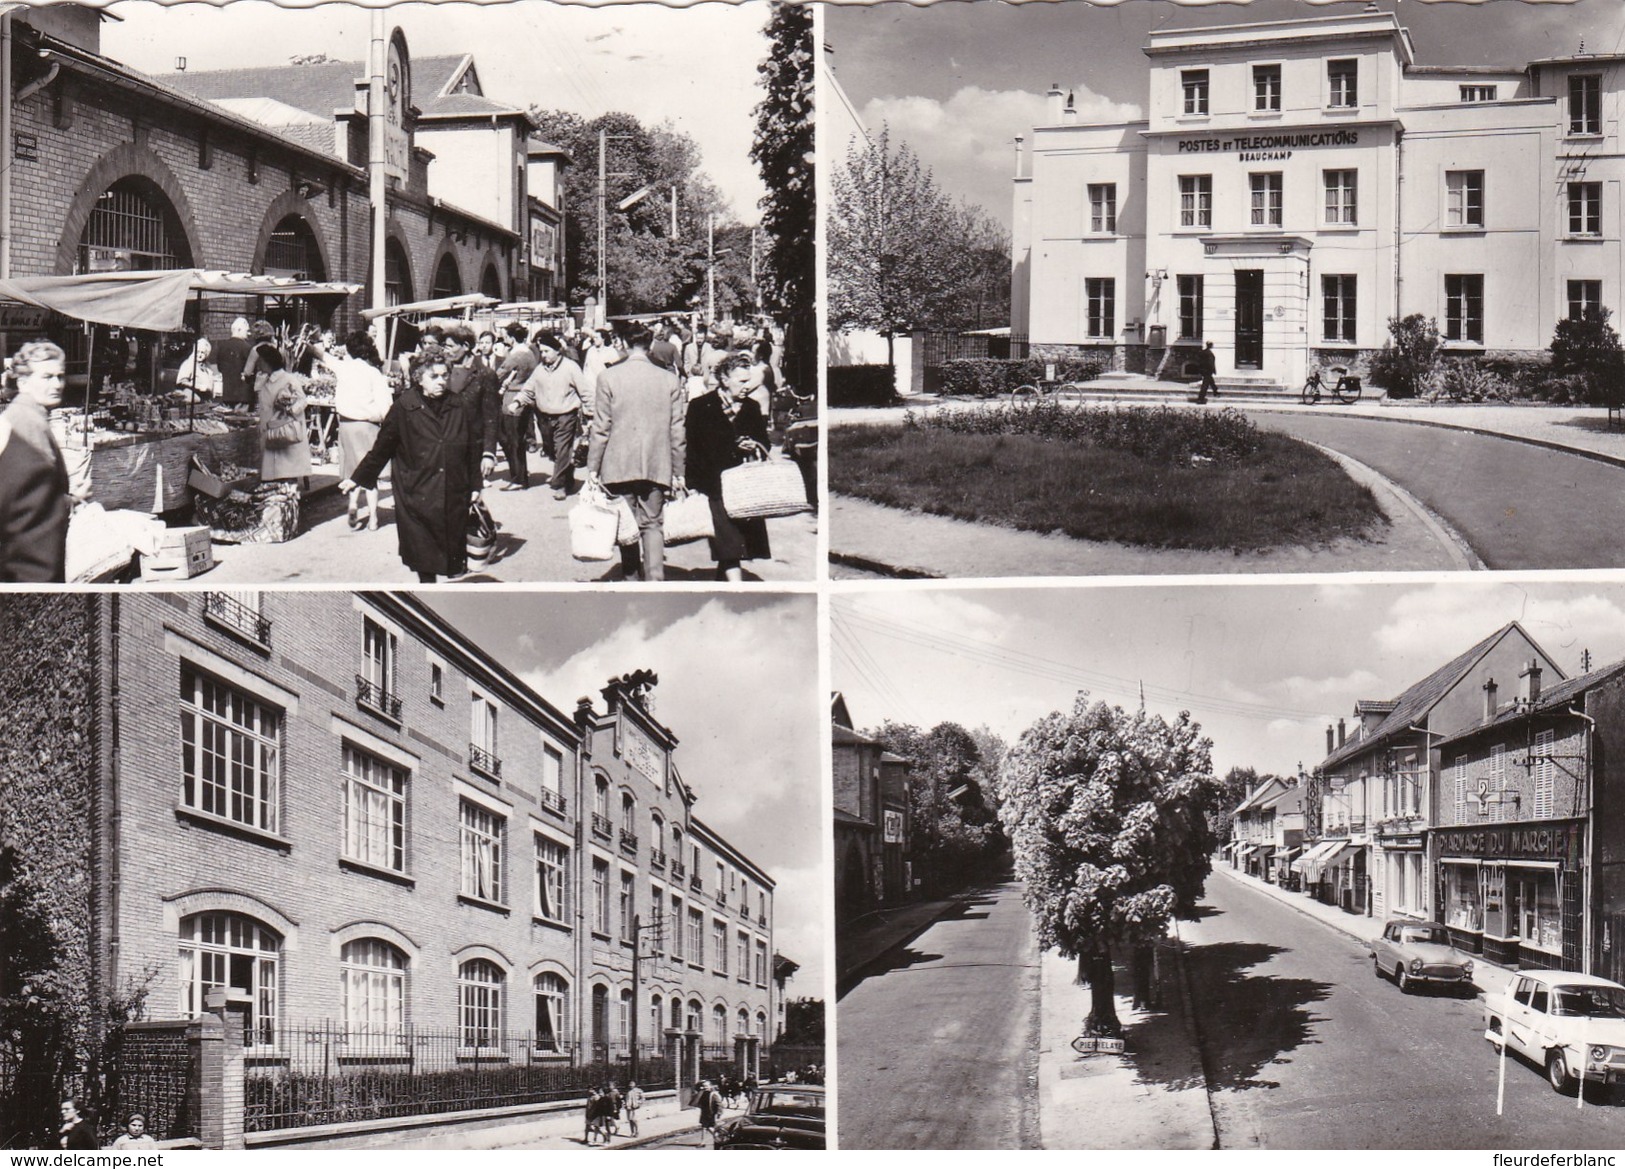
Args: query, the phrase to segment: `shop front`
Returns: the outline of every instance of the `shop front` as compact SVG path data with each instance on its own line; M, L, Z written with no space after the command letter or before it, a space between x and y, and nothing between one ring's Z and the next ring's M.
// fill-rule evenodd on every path
M1584 819L1499 825L1485 828L1441 828L1432 832L1438 855L1439 904L1453 943L1501 965L1578 970L1582 947Z

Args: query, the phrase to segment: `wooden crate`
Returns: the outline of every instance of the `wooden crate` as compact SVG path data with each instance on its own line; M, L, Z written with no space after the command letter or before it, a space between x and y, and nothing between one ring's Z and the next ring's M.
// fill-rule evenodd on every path
M187 485L192 454L199 454L207 464L216 469L229 462L258 469L261 459L261 430L257 424L237 427L224 434L131 435L94 448L91 453L91 473L95 499L106 508L152 511L162 467L161 511L169 511L184 507L191 501Z

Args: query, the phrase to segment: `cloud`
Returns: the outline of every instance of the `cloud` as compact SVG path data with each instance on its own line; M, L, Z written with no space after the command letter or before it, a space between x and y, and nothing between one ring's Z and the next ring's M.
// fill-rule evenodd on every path
M1597 666L1625 657L1625 596L1588 591L1555 595L1530 593L1515 585L1456 582L1405 593L1392 604L1387 620L1373 632L1372 641L1382 653L1398 654L1430 671L1493 633L1498 626L1514 619L1571 674L1577 667L1580 650L1590 648Z
M1046 94L1022 90L991 90L972 85L961 88L945 101L919 96L874 98L861 111L865 123L872 133L889 124L893 140L906 141L922 161L933 170L940 188L953 198L965 197L1001 221L1008 221L1011 200L1010 183L1014 165L1014 137L1029 134L1033 126L1045 121ZM1137 104L1112 102L1081 83L1071 87L1081 123L1133 121L1143 116Z

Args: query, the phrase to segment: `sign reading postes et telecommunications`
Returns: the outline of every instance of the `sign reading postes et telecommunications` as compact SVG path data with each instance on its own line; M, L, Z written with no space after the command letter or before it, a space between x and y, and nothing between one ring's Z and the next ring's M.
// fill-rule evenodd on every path
M1290 158L1294 149L1324 147L1349 147L1358 145L1358 131L1349 129L1295 132L1236 136L1228 138L1211 137L1180 139L1176 144L1180 154L1238 152L1241 161L1264 161Z

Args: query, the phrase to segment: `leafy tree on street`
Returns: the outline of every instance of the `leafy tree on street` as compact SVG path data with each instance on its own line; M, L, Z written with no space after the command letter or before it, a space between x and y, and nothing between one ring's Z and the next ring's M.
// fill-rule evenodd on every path
M1171 917L1191 913L1208 874L1214 839L1208 816L1224 798L1223 784L1211 773L1210 742L1185 711L1171 724L1159 716L1128 712L1079 695L1070 713L1054 712L1033 724L1006 756L1000 779L1003 822L1012 843L1017 877L1025 884L1024 898L1035 917L1041 947L1078 960L1079 974L1091 986L1091 1013L1085 1027L1092 1035L1121 1035L1115 1008L1114 954L1124 948L1148 948L1165 935Z
M766 245L760 280L764 308L784 323L786 331L783 367L791 384L810 388L816 381L815 306L816 253L815 246L816 201L813 110L814 102L812 9L808 5L774 2L766 30L770 50L757 69L764 96L756 111L756 134L751 154L768 192L760 204Z
M1008 846L996 815L994 800L998 762L1005 745L989 731L969 732L957 723L945 722L925 732L914 726L889 721L869 736L885 744L891 752L914 761L909 784L912 831L911 850L915 873L928 891L945 891L1002 857Z
M1384 348L1373 355L1369 364L1371 380L1386 389L1391 398L1414 398L1428 383L1436 364L1440 347L1440 339L1436 321L1414 312L1403 318L1390 318L1388 322L1390 337Z

